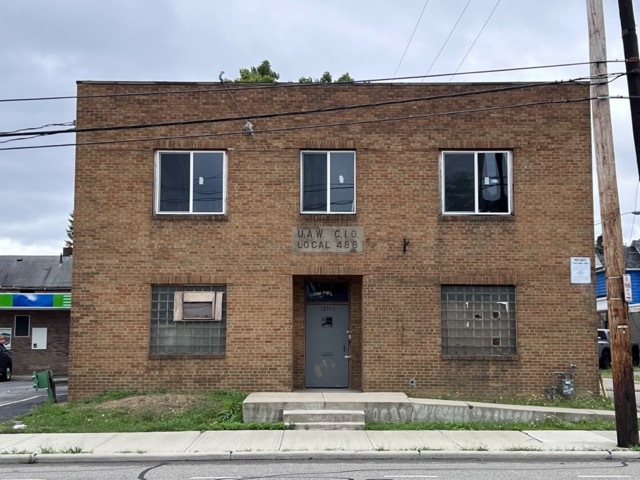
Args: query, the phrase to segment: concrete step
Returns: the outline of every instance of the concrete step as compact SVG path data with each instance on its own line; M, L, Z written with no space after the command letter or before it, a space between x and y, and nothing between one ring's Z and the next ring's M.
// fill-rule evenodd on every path
M283 419L286 425L298 429L340 430L349 430L364 429L365 419L365 414L364 410L348 410L326 409L301 409L297 410L283 410Z
M286 424L288 428L295 430L364 430L364 422L314 422L312 423L296 423Z

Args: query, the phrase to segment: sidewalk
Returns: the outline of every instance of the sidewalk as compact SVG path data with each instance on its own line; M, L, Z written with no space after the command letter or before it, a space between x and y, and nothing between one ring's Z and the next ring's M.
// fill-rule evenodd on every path
M640 452L616 447L616 432L606 431L355 431L284 430L280 431L234 431L62 434L0 434L0 463L89 462L122 461L234 460L261 459L350 459L395 458L418 459L462 457L469 458L520 458L524 456L583 459L640 459Z
M616 431L544 431L540 430L512 431L435 430L423 431L309 430L235 431L61 434L36 434L22 433L0 434L0 463L91 462L276 459L280 460L404 458L409 459L464 458L491 459L506 459L528 457L604 460L609 459L640 460L640 451L618 448ZM582 418L615 418L614 411L584 410L543 407L506 405L412 398L409 418L422 421L435 420L485 421L508 420L534 421L551 416L577 422ZM378 415L404 415L404 406L397 402L393 394L306 393L302 396L295 393L254 393L255 402L247 402L245 414L252 409L258 414L267 416L282 415L282 409L297 405L300 400L308 406L316 403L327 408L338 402L365 409ZM276 406L275 411L264 408L263 401ZM612 389L611 381L606 381L605 388Z

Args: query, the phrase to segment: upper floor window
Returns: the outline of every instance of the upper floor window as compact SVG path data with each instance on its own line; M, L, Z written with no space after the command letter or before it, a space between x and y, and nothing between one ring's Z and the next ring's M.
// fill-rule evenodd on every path
M476 152L464 151L462 152L442 152L442 201L444 214L512 214L512 174L511 157L508 151L480 151Z
M226 210L226 154L220 151L172 152L162 151L157 153L155 179L156 183L155 200L155 212L161 214L223 214Z
M355 213L355 151L303 151L301 155L301 213Z

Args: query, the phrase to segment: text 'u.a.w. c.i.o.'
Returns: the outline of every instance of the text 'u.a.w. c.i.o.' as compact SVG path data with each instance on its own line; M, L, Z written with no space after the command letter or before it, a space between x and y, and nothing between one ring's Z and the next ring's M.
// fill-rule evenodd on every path
M294 252L309 253L360 253L364 251L364 235L362 227L293 227L292 248Z

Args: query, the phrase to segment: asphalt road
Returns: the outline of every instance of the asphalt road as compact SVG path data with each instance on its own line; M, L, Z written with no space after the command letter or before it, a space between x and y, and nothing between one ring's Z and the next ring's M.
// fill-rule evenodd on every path
M32 379L23 379L14 377L10 382L0 382L0 421L5 421L14 420L15 418L28 412L36 406L48 401L48 396L47 389L34 390ZM56 386L56 396L59 402L65 401L67 396L67 385L58 383Z
M223 480L310 480L415 480L430 479L453 480L559 480L606 479L627 479L640 478L640 462L600 461L546 461L522 459L515 461L486 461L479 456L475 459L452 459L448 461L423 460L419 461L395 460L270 461L221 461L113 463L48 464L8 465L2 467L2 478L10 479L71 480L123 480L127 479L148 480Z

